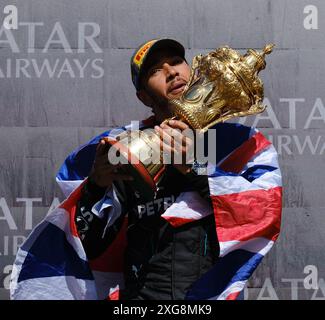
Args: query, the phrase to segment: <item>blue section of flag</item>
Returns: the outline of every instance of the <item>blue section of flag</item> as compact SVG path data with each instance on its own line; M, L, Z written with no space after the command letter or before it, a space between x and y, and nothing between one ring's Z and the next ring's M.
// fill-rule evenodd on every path
M241 174L241 176L250 182L252 182L257 179L261 177L263 175L268 172L271 172L277 170L277 168L272 166L266 165L254 165L246 170L245 172ZM216 166L215 165L214 170L214 171L210 173L209 177L233 176L238 176L238 174L236 173L223 171L223 170Z
M271 172L277 169L276 167L265 165L256 165L247 169L242 175L244 178L251 182L268 172Z
M191 300L209 299L221 294L229 286L238 281L246 281L251 275L263 258L263 255L239 249L229 253L225 257L219 258L215 266L194 283L190 290L187 294L186 299Z
M35 243L31 243L27 240L21 248L23 250L28 252L19 275L18 282L30 279L58 276L72 276L78 279L90 280L94 279L88 263L80 258L70 243L66 240L66 234L61 229L50 223L46 222L48 226L38 226L43 229L35 239ZM33 237L29 240L34 240Z
M215 148L216 156L216 163L220 162L223 159L233 151L240 146L246 141L248 140L250 136L251 128L240 124L228 123L220 123L211 128L215 129L216 139L216 150ZM205 139L205 150L208 150L208 139ZM207 137L209 132L206 132Z
M222 169L217 166L215 166L214 169L214 171L209 174L209 177L213 177L228 176L238 176L238 174L236 173L223 171Z

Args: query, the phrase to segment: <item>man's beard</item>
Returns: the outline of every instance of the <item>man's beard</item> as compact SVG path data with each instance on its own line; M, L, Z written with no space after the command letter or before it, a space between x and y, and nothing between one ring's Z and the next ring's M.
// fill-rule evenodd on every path
M172 107L168 99L161 97L159 97L150 92L149 94L152 100L154 105L153 109L159 109L160 113L164 115L167 119L168 118L173 116Z

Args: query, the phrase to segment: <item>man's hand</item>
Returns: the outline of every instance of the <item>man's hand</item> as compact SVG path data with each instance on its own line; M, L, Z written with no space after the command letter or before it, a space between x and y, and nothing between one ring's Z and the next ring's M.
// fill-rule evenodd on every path
M129 175L118 173L116 169L120 168L123 164L113 165L108 162L108 156L107 156L110 145L108 141L104 137L97 146L95 158L91 172L88 178L99 187L106 187L111 188L114 180L124 180L129 181L134 179Z
M161 139L161 148L164 154L170 154L172 161L174 167L184 174L190 171L191 164L194 160L194 137L193 130L190 129L188 125L183 122L179 120L170 120L166 123L163 123L159 126L155 126L155 130L159 135Z

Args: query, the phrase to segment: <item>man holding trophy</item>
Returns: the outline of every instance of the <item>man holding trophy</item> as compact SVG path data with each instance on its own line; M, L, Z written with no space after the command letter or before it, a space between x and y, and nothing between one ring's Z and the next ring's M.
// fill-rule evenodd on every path
M73 191L62 205L72 218L68 222L84 251L95 279L98 297L113 299L130 300L236 299L250 276L279 235L281 210L281 175L275 150L271 143L256 129L223 122L234 117L252 115L263 111L263 85L258 76L259 71L265 68L265 55L272 51L272 46L267 46L260 52L250 49L244 56L229 47L222 47L204 56L200 55L195 57L191 66L186 62L184 46L172 39L150 40L139 47L131 58L132 80L139 99L152 110L154 116L144 121L137 136L125 127L121 134L115 135L107 132L97 137L69 156L61 168L57 178L60 185L67 195ZM213 143L213 161L199 162L195 152L198 136L188 135L192 130L200 133L203 144L208 143L206 133L212 129L216 137ZM150 147L163 161L169 153L171 162L148 163L136 152ZM126 158L128 164L113 164L108 157L109 151L113 149ZM11 293L14 298L23 298L18 274L14 280L15 286ZM82 298L93 298L86 286L81 286L81 275L75 277L79 285L73 286L83 292ZM71 285L64 297L73 297ZM130 161L130 156L140 160L135 164ZM52 296L45 292L42 298ZM32 247L32 242L25 249Z

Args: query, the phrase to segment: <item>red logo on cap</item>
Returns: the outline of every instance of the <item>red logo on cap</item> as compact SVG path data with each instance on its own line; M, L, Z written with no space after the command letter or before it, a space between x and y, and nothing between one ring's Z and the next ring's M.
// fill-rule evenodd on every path
M134 61L138 66L141 65L143 57L145 56L145 54L155 41L156 40L152 40L139 49L136 55L135 56Z

